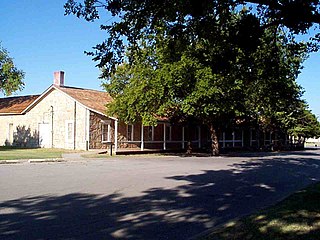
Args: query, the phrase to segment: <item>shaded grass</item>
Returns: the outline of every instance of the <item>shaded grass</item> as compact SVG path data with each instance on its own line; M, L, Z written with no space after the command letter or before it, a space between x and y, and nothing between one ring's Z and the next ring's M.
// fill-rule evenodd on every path
M35 148L24 148L4 147L0 147L0 160L6 160L27 159L35 159L56 158L60 158L62 157L62 153L69 152L75 152L73 151L62 149L55 149Z
M239 239L287 240L316 240L320 239L320 183L318 183L309 187L290 196L275 206L268 208L253 215L237 220L231 221L202 239L204 240L229 239Z

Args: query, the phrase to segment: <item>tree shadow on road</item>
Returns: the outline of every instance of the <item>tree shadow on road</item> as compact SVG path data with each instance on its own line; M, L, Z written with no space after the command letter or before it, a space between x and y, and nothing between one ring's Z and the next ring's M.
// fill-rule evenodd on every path
M283 159L274 157L266 160L259 159L252 161L244 161L239 164L233 164L231 169L212 171L205 170L198 174L174 176L167 177L167 181L180 181L180 186L173 188L155 188L149 189L139 196L127 197L120 193L109 195L97 195L86 193L76 193L60 196L52 195L34 196L2 202L0 204L0 239L155 239L186 239L217 225L239 216L253 212L282 199L292 192L302 188L309 184L320 180L320 161L312 158L289 158Z

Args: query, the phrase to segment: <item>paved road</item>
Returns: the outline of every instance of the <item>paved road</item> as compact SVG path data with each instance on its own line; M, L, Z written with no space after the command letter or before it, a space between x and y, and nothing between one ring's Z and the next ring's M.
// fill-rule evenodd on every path
M58 163L27 163L7 165L0 165L0 239L186 239L235 217L255 211L278 201L293 192L309 184L320 180L320 150L303 152L259 155L250 154L239 157L180 157L176 156L150 157L115 157L108 160L83 160Z

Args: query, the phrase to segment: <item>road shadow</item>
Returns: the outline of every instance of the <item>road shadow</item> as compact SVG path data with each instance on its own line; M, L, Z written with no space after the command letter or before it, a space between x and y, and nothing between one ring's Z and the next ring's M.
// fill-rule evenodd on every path
M245 152L247 151L231 152L230 152L222 154L220 156L234 158L232 157L243 158L253 158L272 157L283 157L287 156L292 157L292 155L306 157L304 156L316 157L320 157L320 149L308 149L310 148L302 150L274 151L264 152L266 151L256 152L251 151Z
M245 158L258 157L267 157L272 156L270 157L281 156L289 156L293 155L304 156L320 156L320 148L307 148L303 150L273 151L232 151L222 152L219 156L226 157L241 157ZM198 158L203 157L205 158L210 157L214 158L217 156L212 156L212 154L207 152L200 151L200 152L195 151L191 153L181 152L173 152L167 151L169 152L160 152L157 154L164 156L174 156L183 158L200 157ZM146 154L155 154L153 153L143 153Z
M97 195L79 192L60 196L52 195L34 196L11 200L0 203L0 239L187 239L202 232L236 217L251 213L278 201L295 191L320 180L320 160L308 156L304 158L286 158L276 157L268 159L258 159L251 161L244 161L238 164L232 164L228 170L204 170L198 174L179 175L167 177L167 181L177 181L181 184L174 188L152 188L144 191L142 195L134 197L127 197L117 193L110 195Z

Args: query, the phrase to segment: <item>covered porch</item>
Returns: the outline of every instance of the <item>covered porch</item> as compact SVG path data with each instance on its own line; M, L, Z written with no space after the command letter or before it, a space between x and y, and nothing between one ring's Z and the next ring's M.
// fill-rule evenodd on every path
M117 140L112 143L114 144L113 149L113 153L132 152L154 152L165 151L180 150L186 149L189 145L193 148L199 149L202 148L202 144L207 140L202 138L202 129L199 125L191 129L187 127L179 125L172 125L167 122L160 122L155 126L144 126L141 124L128 125L122 122L115 121L114 135L114 139Z

